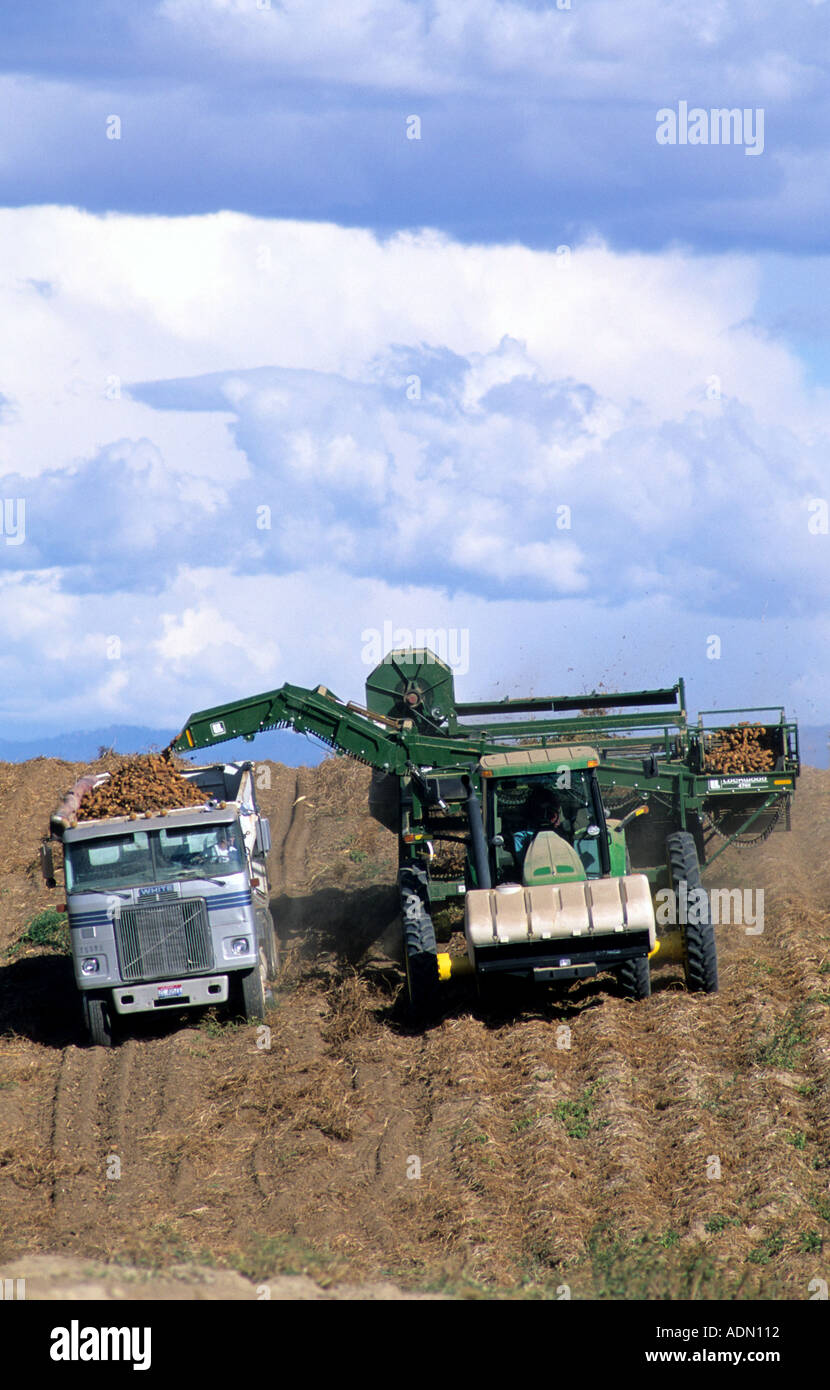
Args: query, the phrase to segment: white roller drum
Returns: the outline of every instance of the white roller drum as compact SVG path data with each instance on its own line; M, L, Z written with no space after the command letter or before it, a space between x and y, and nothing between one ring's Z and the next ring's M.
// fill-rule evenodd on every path
M649 949L655 946L656 935L654 911L649 883L646 875L635 874L617 878L599 879L555 886L523 887L517 884L505 884L494 890L473 890L467 893L465 904L465 932L469 948L479 949L519 943L536 942L648 931Z

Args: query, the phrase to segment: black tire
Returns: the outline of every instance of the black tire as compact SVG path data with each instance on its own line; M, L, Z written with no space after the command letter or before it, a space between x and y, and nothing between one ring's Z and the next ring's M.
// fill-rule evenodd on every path
M685 919L679 923L682 935L685 980L687 989L693 992L715 993L718 989L717 951L708 895L702 887L698 854L694 838L689 832L677 832L667 837L666 845L669 871L676 904L686 902Z
M627 961L617 969L617 977L624 997L635 1000L641 1000L651 997L651 986L650 963L646 955Z
M237 1007L238 1011L248 1023L262 1023L265 1015L265 991L263 979L264 963L262 960L259 966L247 971L237 973L235 977Z
M263 909L257 913L258 931L261 937L261 944L265 953L268 981L276 981L280 964L279 945L274 922L271 912L267 909Z
M428 879L426 871L416 866L407 865L400 868L398 878L401 906L404 963L406 971L407 993L410 1012L415 1019L427 1018L438 1008L439 982L436 939L428 905Z
M111 1003L106 997L84 993L82 997L82 1007L84 1022L90 1044L94 1046L113 1047L115 1040L114 1010Z

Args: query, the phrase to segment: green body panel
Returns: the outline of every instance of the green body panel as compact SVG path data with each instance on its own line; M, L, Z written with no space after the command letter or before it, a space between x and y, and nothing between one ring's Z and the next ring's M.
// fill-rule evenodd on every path
M528 848L522 871L522 884L528 887L549 884L555 886L564 883L587 881L588 875L585 864L576 850L572 850L568 843L558 837L547 837L539 834Z
M628 871L627 863L625 831L620 830L613 826L609 825L609 851L612 876L622 876Z

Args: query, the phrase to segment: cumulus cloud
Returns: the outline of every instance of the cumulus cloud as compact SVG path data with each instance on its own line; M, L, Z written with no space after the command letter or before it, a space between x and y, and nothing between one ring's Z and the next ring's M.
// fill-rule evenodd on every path
M193 711L272 688L286 680L310 687L322 682L345 699L360 698L373 660L371 636L381 641L385 631L433 629L468 660L455 681L459 700L664 686L685 675L691 709L782 702L806 722L828 721L827 690L830 679L827 617L794 619L785 626L760 616L733 619L717 613L694 614L667 600L622 598L613 608L575 597L531 603L447 593L441 586L406 586L345 576L337 567L321 565L300 573L250 577L218 569L182 569L158 597L127 594L68 596L39 577L0 576L0 659L5 737L19 737L123 721L176 731ZM706 642L713 629L722 639L721 660L706 660Z
M803 12L787 21L773 0L728 0L700 15L678 0L655 7L651 0L630 0L624 8L609 0L582 7L564 0L442 0L294 0L257 4L255 0L161 0L155 14L182 49L224 54L233 63L331 81L382 88L412 88L432 92L473 88L512 78L528 83L541 76L564 84L563 95L582 97L602 78L606 89L631 99L681 71L701 85L701 95L716 94L726 73L735 81L734 42L741 35L742 79L767 98L792 95L820 79L808 39L817 35L820 19Z
M217 607L205 605L198 608L187 608L181 613L161 613L162 634L152 645L163 662L173 665L183 672L191 672L195 662L207 653L212 662L218 658L222 662L228 654L238 662L257 671L266 671L275 667L279 652L277 644L268 638L260 636L256 641L252 640L250 630L244 631Z
M765 637L779 659L792 646L783 624L824 618L828 539L808 529L810 500L823 496L830 415L826 395L806 386L798 359L755 324L758 268L743 257L619 254L594 241L565 258L520 247L465 247L433 232L386 239L334 226L269 223L233 214L178 220L91 216L71 210L35 209L0 213L4 250L0 311L12 329L0 347L0 393L14 405L0 416L3 499L25 502L25 539L17 545L0 536L2 666L12 723L26 720L35 703L57 720L90 723L90 708L146 723L180 722L189 709L287 679L335 684L340 670L358 687L362 627L395 623L476 627L483 684L496 669L487 654L488 614L499 614L504 651L519 631L531 634L518 662L524 677L550 685L544 653L554 632L574 654L556 684L603 679L592 645L598 636L619 655L625 630L641 645L629 683L665 682L664 659L688 670L677 634L687 634L702 682L708 634L759 633L759 683L767 669Z

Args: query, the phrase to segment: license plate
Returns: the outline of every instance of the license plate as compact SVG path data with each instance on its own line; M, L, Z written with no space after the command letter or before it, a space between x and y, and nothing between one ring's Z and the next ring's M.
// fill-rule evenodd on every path
M158 998L162 999L180 997L183 995L183 985L180 983L162 985L158 987Z

